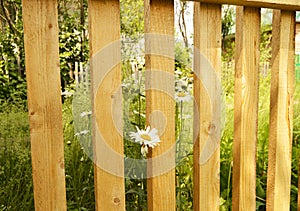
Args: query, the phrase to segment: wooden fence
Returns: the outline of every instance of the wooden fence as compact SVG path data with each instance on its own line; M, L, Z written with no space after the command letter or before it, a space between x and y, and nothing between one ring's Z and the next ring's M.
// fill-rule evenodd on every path
M295 0L202 0L194 5L194 43L195 47L194 62L194 91L195 107L194 132L194 210L210 211L219 209L220 193L220 156L219 152L221 112L219 78L221 74L221 7L223 3L237 5L236 56L234 125L233 201L233 209L242 211L255 210L256 202L256 150L258 117L258 97L260 17L260 7L274 8L273 19L272 69L270 117L269 154L267 189L267 210L289 211L291 174L291 153L294 81L294 40L295 10L300 10L300 2ZM63 142L62 111L60 85L57 0L23 0L24 31L30 126L35 204L35 210L66 210L66 199ZM118 0L89 0L89 30L93 96L93 125L95 131L93 135L95 166L95 193L97 210L125 210L125 191L123 173L123 141L120 129L122 125L113 121L114 112L122 113L122 105L114 100L119 97L117 90L121 85L120 44L120 8ZM159 129L162 141L161 145L150 152L150 158L159 157L168 151L167 158L148 163L148 174L153 175L157 169L162 169L169 165L170 169L163 173L148 178L148 210L176 210L175 185L175 151L173 147L175 142L175 101L168 93L173 93L174 83L172 77L174 70L174 38L174 0L145 0L145 34L157 34L161 36L146 36L146 87L147 122ZM211 149L205 160L203 157L204 149ZM160 115L150 115L158 111L165 117L163 122ZM107 172L107 162L114 168Z

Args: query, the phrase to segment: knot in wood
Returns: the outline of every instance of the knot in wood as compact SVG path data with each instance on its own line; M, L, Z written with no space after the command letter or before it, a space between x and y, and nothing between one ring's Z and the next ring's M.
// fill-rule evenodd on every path
M114 99L116 94L116 92L112 92L111 95L111 99Z
M120 199L117 197L115 198L114 199L114 203L117 205L121 204L120 203Z
M216 132L216 128L217 128L215 124L214 123L210 123L207 129L207 133L210 135L214 134Z

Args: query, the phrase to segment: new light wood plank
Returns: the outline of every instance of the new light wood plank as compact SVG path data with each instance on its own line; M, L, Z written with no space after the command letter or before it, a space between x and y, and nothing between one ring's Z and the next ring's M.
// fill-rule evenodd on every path
M62 111L60 83L59 53L58 32L57 4L56 0L23 0L22 4L23 8L24 36L26 72L28 91L28 101L30 125L31 148L34 191L35 210L45 211L46 210L58 210L56 211L66 210L66 198L63 143Z
M91 69L92 79L93 125L93 136L95 171L95 188L96 210L113 211L125 210L124 164L122 129L122 108L121 85L121 72L120 29L120 9L119 0L88 0L89 12L89 25Z
M236 24L236 55L234 105L234 131L233 154L233 211L255 210L256 206L256 152L257 138L258 116L258 96L259 74L260 25L260 9L247 7L237 7Z
M212 4L201 3L195 3L194 8L194 96L195 100L194 107L194 195L193 208L195 211L204 210L219 210L220 180L219 176L220 166L220 141L221 119L221 83L220 79L221 71L221 6Z
M157 128L162 142L159 146L150 151L147 163L147 185L148 207L148 211L165 210L176 210L175 185L175 120L174 81L174 0L146 0L145 5L146 59L146 106L147 124L153 128Z
M293 11L300 10L300 1L296 0L193 0L195 1L208 3L221 4L237 5L251 7L263 8L282 9L289 10Z
M267 210L278 211L289 210L290 206L290 195L291 173L291 158L292 136L293 99L294 85L294 56L295 22L295 13L286 11L274 10L273 13L272 50L272 67L271 84L270 107L270 124L269 143L267 191Z

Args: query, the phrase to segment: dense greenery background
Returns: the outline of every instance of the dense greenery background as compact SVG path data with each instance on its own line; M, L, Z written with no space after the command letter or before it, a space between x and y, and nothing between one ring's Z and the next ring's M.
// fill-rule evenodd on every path
M34 210L29 135L29 126L27 114L26 89L26 71L24 61L22 10L21 0L0 0L0 128L0 211L9 210ZM63 118L65 149L65 160L68 210L94 210L95 203L93 185L93 164L86 153L82 149L82 143L90 144L90 134L78 135L82 130L90 130L90 116L80 117L81 113L91 110L89 91L89 71L88 64L89 54L88 43L87 0L59 0L58 5L60 30L59 34L62 92L67 91L74 94L62 96L63 102ZM122 65L124 133L125 152L126 158L141 158L140 146L130 141L128 133L134 130L135 126L144 127L145 121L145 91L144 82L143 37L144 28L143 17L143 0L121 0ZM222 135L221 146L221 181L220 210L230 210L232 198L231 194L233 125L234 71L234 37L233 30L235 10L224 5L223 9L222 34L223 38L222 49L223 66L222 81L225 105L223 113L226 118ZM176 163L176 188L177 210L192 210L193 192L192 119L193 101L182 102L178 101L176 105L176 142L177 146ZM257 210L265 210L268 146L270 70L268 64L270 57L271 25L262 25L261 30L261 61L258 138L257 155ZM177 2L176 9L181 18L175 23L180 30L176 33L175 60L176 91L186 91L192 94L192 50L189 36L186 32L186 24L183 16L190 14L190 4L183 2ZM299 82L297 82L295 97L294 117L294 132L292 158L291 210L296 210L297 204L297 194L300 123L299 92ZM126 196L126 210L147 210L147 200L146 181L142 179L125 178ZM86 79L76 84L74 73L76 69L76 63L83 63ZM134 170L130 169L124 174L135 175Z

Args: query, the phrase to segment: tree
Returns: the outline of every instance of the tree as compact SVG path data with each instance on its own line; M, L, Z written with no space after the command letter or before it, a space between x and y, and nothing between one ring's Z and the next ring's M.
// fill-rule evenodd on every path
M87 28L88 26L87 20L88 16L87 11L87 0L58 0L58 11L59 33L59 45L60 59L61 79L62 91L64 91L66 87L68 87L73 84L74 80L73 76L75 69L75 63L83 63L83 66L87 64L89 57L88 32Z
M233 34L233 30L232 30L235 23L234 17L235 15L235 11L233 6L227 5L223 5L222 8L222 32L221 30L222 36L222 54L223 58L225 61L229 61L233 59L234 51L234 40L235 38Z
M22 17L22 13L21 0L0 0L0 28L1 32L0 37L0 54L1 52L0 61L0 99L4 100L15 101L17 98L26 99L26 83L25 76L24 53L23 30Z

